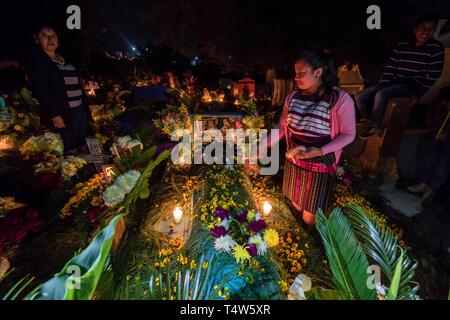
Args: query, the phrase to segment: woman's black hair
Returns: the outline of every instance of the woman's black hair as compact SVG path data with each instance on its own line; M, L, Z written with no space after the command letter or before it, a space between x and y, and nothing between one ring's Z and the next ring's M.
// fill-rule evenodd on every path
M338 80L331 55L329 50L323 50L309 49L304 51L296 61L296 63L300 61L304 61L314 69L322 68L323 72L321 77L323 93L326 94L331 94L333 87L337 86Z
M427 22L432 22L436 24L437 25L439 21L439 19L437 15L428 13L429 14L425 14L417 18L417 19L414 26L415 28L419 27L422 23Z
M33 34L36 38L40 32L44 29L49 29L53 30L56 34L59 39L60 37L60 35L57 28L54 26L50 24L48 24L42 23L44 24L40 24L36 25L34 29L33 30Z

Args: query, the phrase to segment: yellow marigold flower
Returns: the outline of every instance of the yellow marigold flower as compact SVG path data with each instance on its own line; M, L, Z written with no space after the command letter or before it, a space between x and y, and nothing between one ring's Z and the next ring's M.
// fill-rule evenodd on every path
M23 128L19 125L15 125L14 128L16 131L21 131L22 129Z
M269 228L265 230L264 235L264 240L266 241L269 248L277 246L279 242L279 235L277 231L271 228Z

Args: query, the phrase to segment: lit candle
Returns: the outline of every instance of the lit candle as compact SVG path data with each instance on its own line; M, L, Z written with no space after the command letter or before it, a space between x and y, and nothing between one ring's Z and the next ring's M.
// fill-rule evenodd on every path
M265 216L266 216L271 212L272 208L271 204L267 201L265 201L263 205L263 211Z
M178 207L177 206L173 212L173 216L176 224L180 223L183 213L183 211Z

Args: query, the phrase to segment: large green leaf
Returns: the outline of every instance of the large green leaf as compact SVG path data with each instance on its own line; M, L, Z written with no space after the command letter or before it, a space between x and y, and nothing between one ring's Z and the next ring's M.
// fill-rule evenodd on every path
M401 251L395 234L391 228L377 219L366 214L363 209L353 203L351 203L342 210L348 219L354 232L357 236L365 251L379 265L390 281L392 281L397 263L401 256ZM419 262L411 260L406 254L403 257L401 267L401 278L399 286L400 291L410 291L414 294L418 289L418 285L411 290L410 288L411 280L414 276L415 271Z
M317 219L316 226L322 239L329 262L329 265L332 272L333 281L341 293L344 299L353 300L372 300L376 299L376 293L374 289L369 289L367 285L367 280L369 276L368 270L369 264L366 256L361 246L352 232L348 221L342 213L340 208L336 208L331 214L328 220L320 209L317 213Z
M305 293L305 296L307 300L343 300L342 295L340 291L335 290L325 289L318 287L316 287Z
M35 300L86 300L92 298L103 271L110 252L114 237L116 227L120 219L122 219L123 215L118 215L112 219L110 223L96 235L90 244L79 254L70 260L64 267L61 272L41 286L37 296ZM79 269L80 273L76 274Z
M399 288L402 270L402 266L403 258L404 254L402 249L401 254L399 259L398 260L394 274L392 278L392 281L387 295L387 299L390 300L396 300L398 295Z

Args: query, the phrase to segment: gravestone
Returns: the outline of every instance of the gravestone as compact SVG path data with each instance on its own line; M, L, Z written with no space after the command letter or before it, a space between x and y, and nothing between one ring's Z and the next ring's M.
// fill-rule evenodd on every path
M394 181L398 179L397 166L397 157L401 141L407 125L411 107L417 102L417 97L402 97L389 100L387 108L384 116L383 125L383 131L367 140L364 152L360 158L364 170L377 174L378 179L385 181Z
M88 163L94 164L97 171L103 170L102 169L102 165L103 165L109 162L112 157L111 155L107 155L103 154L102 147L99 141L94 137L88 137L84 140L86 140L86 144L90 153L88 154L83 154L77 156L83 159Z
M352 65L350 69L348 64L339 66L337 74L339 79L339 87L341 88L352 96L356 95L358 93L364 89L364 80L360 73L359 66L357 65Z

